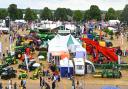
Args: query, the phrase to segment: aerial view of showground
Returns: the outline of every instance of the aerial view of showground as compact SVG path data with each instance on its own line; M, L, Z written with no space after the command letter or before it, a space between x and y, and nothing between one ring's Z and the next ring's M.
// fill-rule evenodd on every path
M0 0L0 89L128 89L128 0Z

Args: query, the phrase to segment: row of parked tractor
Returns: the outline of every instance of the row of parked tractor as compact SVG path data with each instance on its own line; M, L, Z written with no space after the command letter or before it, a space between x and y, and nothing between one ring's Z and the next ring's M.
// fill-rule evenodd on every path
M6 54L5 58L3 62L0 66L0 73L1 79L6 79L15 78L17 77L18 79L27 78L28 78L28 71L31 72L32 70L33 74L30 77L30 79L38 79L40 74L41 75L43 76L43 72L41 70L41 64L36 62L36 61L33 56L34 52L35 54L35 50L38 51L39 51L38 57L40 60L44 60L46 59L47 51L47 42L48 38L49 40L54 37L54 34L48 33L49 34L45 33L40 32L42 31L36 30L30 30L30 33L27 35L21 35L17 36L16 43L13 51L15 52L7 53L7 56ZM12 65L18 65L18 69L16 70L13 69ZM25 55L26 53L27 57L26 59ZM44 49L43 50L43 51L40 50Z

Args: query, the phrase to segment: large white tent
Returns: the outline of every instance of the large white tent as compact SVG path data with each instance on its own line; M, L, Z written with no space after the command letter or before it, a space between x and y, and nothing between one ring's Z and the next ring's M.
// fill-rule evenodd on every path
M78 47L82 47L82 45L71 34L66 36L62 36L58 34L53 39L48 42L49 48L48 48L49 51L51 51L51 49L57 48L58 51L59 48L65 48L65 50L67 50L67 48L72 51L74 51L76 47L77 48L77 45ZM57 47L58 47L58 48ZM53 50L52 51L53 51ZM56 51L56 50L55 51Z
M54 46L59 46L57 45L62 46L67 46L67 42L69 37L69 35L65 36L60 36L62 35L57 34L53 39L48 42L49 47Z
M56 56L61 55L65 52L67 54L69 54L69 49L70 51L70 52L75 50L77 47L78 45L78 47L81 46L82 48L82 45L70 34L66 36L62 36L58 34L53 38L53 39L48 42L48 59L50 62L50 57L49 56L53 55L51 54L55 54L58 55Z
M108 22L110 27L111 26L121 23L120 22L119 20L109 20Z
M26 23L26 21L22 19L18 20L15 20L16 23L20 23L18 22L22 23Z

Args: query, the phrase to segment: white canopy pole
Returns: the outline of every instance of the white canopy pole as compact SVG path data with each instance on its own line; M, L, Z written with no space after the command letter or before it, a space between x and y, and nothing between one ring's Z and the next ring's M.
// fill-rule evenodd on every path
M24 54L25 58L26 65L27 67L28 72L29 70L28 63L28 59L26 58L28 58L26 54Z

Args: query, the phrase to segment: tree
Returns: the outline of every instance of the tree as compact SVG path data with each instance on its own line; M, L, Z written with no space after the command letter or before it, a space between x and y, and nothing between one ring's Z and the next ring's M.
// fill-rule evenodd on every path
M31 20L35 20L39 17L37 17L37 13L33 11L32 10L33 19Z
M89 13L90 13L90 17L91 19L100 20L101 18L101 12L98 6L96 5L91 5Z
M121 16L122 10L117 10L116 13L116 17L120 20L121 20Z
M109 30L108 34L110 35L110 39L113 40L113 34L114 34L112 30Z
M73 14L72 10L70 9L66 9L66 14L70 16L74 15Z
M90 10L86 10L84 14L84 19L86 20L90 20L91 19L90 14Z
M127 26L128 24L128 3L123 10L121 14L121 21L126 22L127 22Z
M17 19L23 19L23 13L21 9L17 9Z
M68 20L66 10L66 8L57 8L54 14L55 20L66 21Z
M83 15L81 11L80 10L76 10L73 15L73 20L77 22L81 21L83 17Z
M47 7L45 7L41 13L41 15L40 13L41 19L45 20L49 19L47 20L52 20L52 14L51 10Z
M3 9L0 9L0 19L5 19L6 18L8 14L7 10Z
M10 4L8 8L8 10L9 16L11 20L15 20L17 17L17 5L15 4Z
M25 11L25 15L24 19L27 21L32 21L37 19L37 14L29 8L28 7Z
M113 8L109 8L107 13L106 14L105 18L108 22L108 20L112 20L117 19L116 13L114 9Z

